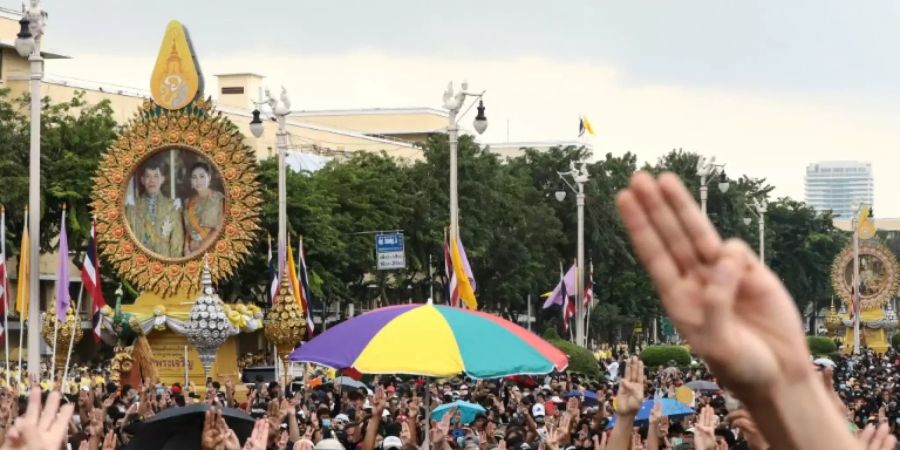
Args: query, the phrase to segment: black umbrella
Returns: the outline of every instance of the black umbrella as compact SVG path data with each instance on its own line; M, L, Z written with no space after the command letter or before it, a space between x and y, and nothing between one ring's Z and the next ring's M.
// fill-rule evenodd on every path
M141 424L136 431L136 435L131 440L128 450L193 449L200 449L201 435L206 412L210 407L207 403L202 403L181 407L168 408L155 415L149 420ZM234 431L241 443L245 442L250 435L254 426L254 419L242 410L231 408L221 408L222 415L228 426Z

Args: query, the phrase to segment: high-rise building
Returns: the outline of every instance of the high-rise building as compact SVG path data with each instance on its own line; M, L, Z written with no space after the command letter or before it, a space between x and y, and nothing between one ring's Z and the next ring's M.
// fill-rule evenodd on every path
M873 204L873 176L871 163L852 161L824 161L808 165L806 169L805 186L806 202L818 211L832 210L834 217L848 218L852 216L860 203Z

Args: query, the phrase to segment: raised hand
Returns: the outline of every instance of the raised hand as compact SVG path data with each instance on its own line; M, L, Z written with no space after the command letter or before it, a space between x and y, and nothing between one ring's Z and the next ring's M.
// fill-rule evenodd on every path
M25 415L16 419L14 424L7 432L5 441L0 449L5 450L16 450L20 449L37 450L58 450L67 436L68 425L75 407L71 404L60 407L61 394L57 391L52 391L48 396L42 412L41 409L41 392L39 387L32 387Z
M201 438L201 446L202 450L224 450L224 442L227 437L218 426L218 422L221 417L213 406L205 413L204 423Z
M891 434L890 425L886 423L882 423L876 428L872 425L867 425L858 438L865 449L870 450L893 450L897 441L896 437Z
M695 425L694 441L694 445L697 450L716 450L715 425L715 414L713 408L709 406L704 406Z
M269 427L269 422L263 419L261 419L256 421L251 435L245 443L243 450L266 450L268 441Z
M379 417L380 417L384 410L386 405L386 397L385 392L383 387L379 386L375 390L372 402L373 409L373 413Z
M767 388L775 381L804 379L811 371L800 318L794 302L775 274L758 261L746 244L738 240L723 242L708 219L700 211L689 192L674 174L663 174L656 180L646 173L640 172L634 175L628 188L618 193L617 204L640 260L650 273L668 314L696 353L702 357L726 385L750 396Z
M115 433L111 431L106 434L104 438L102 446L102 450L115 450L117 446L117 437Z
M765 450L769 448L768 443L761 433L749 412L743 409L739 409L730 413L725 419L734 427L739 429L750 450Z
M626 364L625 374L620 382L618 394L616 398L616 412L621 416L635 416L644 400L644 387L645 379L643 362L635 356L632 356Z

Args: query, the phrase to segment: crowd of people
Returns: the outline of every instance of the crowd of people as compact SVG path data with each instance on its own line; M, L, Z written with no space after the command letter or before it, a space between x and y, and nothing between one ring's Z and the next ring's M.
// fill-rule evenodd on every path
M797 308L779 280L740 241L722 241L675 176L652 177L639 172L616 200L638 256L651 275L669 315L699 361L688 367L669 366L648 368L635 356L613 350L599 362L606 376L594 380L570 373L488 380L454 379L440 380L395 376L364 377L363 384L317 379L317 383L283 385L276 382L240 384L230 379L211 381L201 388L145 380L139 387L106 383L103 369L82 372L74 395L45 390L36 385L27 391L13 385L0 388L0 430L3 449L142 449L162 432L156 425L164 419L197 420L193 444L172 440L158 448L201 448L205 450L417 450L492 450L823 449L894 449L900 425L897 378L900 359L892 350L882 355L866 350L861 355L816 364L808 352ZM709 381L722 388L700 390L690 401L692 410L674 413L665 407L681 387L695 381Z

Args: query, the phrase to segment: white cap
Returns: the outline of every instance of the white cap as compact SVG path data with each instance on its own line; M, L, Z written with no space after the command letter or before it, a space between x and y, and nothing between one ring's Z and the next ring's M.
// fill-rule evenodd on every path
M533 416L537 417L540 416L545 416L545 408L543 404L537 403L532 407L532 412Z
M320 441L315 445L314 450L345 450L344 446L336 439L331 438L327 439L324 439Z
M335 416L334 420L337 421L341 421L344 423L349 423L350 421L349 417L345 414L342 413Z
M382 450L395 449L400 449L404 446L400 438L395 436L388 436L383 439L382 444Z

